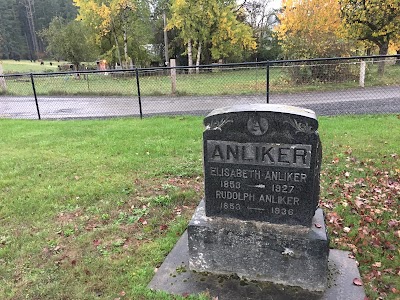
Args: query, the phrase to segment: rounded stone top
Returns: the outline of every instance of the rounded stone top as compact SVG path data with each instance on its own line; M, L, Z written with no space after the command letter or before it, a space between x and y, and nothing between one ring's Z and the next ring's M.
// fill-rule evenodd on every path
M206 118L217 115L230 113L251 112L272 112L289 114L302 116L305 117L317 120L317 117L315 112L309 109L294 106L275 104L239 104L241 105L236 105L218 108L210 112L206 117Z

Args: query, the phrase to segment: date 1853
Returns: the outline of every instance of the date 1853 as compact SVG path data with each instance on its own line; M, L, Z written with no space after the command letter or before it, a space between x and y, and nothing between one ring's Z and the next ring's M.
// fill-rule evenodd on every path
M223 210L239 210L241 209L240 204L231 202L221 202L221 204L220 208Z

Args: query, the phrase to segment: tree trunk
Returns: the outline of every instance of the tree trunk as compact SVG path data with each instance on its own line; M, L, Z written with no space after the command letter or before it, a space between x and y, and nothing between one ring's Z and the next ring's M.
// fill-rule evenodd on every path
M127 32L126 28L126 24L125 23L123 35L124 41L124 50L125 64L124 68L128 68L129 64L128 47Z
M189 39L188 44L188 66L191 67L193 66L193 62L192 49L192 41L193 40ZM189 68L188 71L189 74L192 74L193 70L192 68Z
M121 65L122 67L122 63L121 56L119 46L118 40L114 30L113 31L114 38L116 45L117 55L120 67Z
M196 74L199 74L199 68L201 55L202 43L200 42L199 41L197 55L196 64L197 68L196 66Z
M163 29L164 37L164 53L165 61L164 65L167 66L168 66L169 63L168 38L166 27L167 26L166 17L165 11L163 11L163 19L164 31Z
M111 19L112 27L112 31L114 38L116 46L117 53L119 64L122 68L122 63L120 51L119 44L117 36L115 32L115 28L114 24L113 19Z
M388 49L388 42L385 42L379 45L379 55L387 55ZM378 75L382 75L384 74L385 64L385 58L381 58L378 65Z
M397 57L396 58L396 63L394 64L399 65L400 65L400 56L399 56ZM400 55L400 50L396 50L396 54L399 55Z

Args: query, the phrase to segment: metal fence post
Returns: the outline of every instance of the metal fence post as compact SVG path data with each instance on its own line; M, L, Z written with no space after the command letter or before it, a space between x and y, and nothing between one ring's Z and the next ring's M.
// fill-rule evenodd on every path
M34 80L33 74L31 72L30 74L31 82L34 96L36 107L39 121L40 119L41 121L41 116L40 114L38 102L36 90Z
M269 104L270 88L270 63L271 62L267 61L266 68L266 98L267 104Z
M142 108L141 99L140 88L139 75L138 68L135 68L136 77L137 89L139 105L140 116L141 120L143 117Z

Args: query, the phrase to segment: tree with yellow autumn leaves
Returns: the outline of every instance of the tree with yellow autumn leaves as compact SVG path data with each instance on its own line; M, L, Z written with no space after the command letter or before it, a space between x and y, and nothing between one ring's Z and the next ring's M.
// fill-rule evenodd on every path
M109 58L112 62L112 57L116 57L119 64L128 67L131 62L131 57L133 53L136 58L140 56L140 52L145 52L143 45L148 43L150 34L148 30L149 26L145 26L150 20L150 10L148 5L148 1L142 0L73 0L74 5L78 7L78 14L77 19L92 28L95 32L98 45ZM121 49L123 49L123 59L121 53Z
M193 65L193 49L197 49L196 61L196 65L199 65L201 60L201 54L204 49L209 50L213 59L216 60L233 56L241 56L244 50L256 50L256 42L251 27L245 23L239 20L240 10L238 10L235 1L213 0L171 0L171 16L167 26L167 30L177 29L179 32L179 36L187 47L188 61L189 66Z
M267 1L261 5L259 0L151 0L73 0L74 5L78 8L77 22L83 23L95 37L101 57L128 68L132 60L136 65L149 65L151 58L148 44L162 50L163 42L158 38L163 29L167 30L171 40L170 48L177 56L184 51L188 58L188 65L207 63L213 60L225 59L229 61L238 61L249 58L249 54L257 51L257 43L273 43L264 35L273 26L269 24L259 29L255 24L261 17L276 15L271 10L269 15L257 7L267 7ZM282 0L282 8L277 15L279 23L274 29L273 37L278 37L282 52L280 57L291 59L349 56L360 51L361 47L379 49L379 54L387 54L388 47L400 51L400 0ZM168 18L167 26L154 25L160 12ZM262 45L259 49L271 49ZM272 58L278 57L276 52ZM260 10L264 15L259 15ZM162 8L157 12L158 7Z
M342 18L349 33L358 40L371 42L379 48L379 55L387 55L390 44L398 41L398 38L400 34L400 0L387 0L383 1L379 0L339 0ZM384 63L381 63L379 67L378 73L383 73Z
M346 31L340 15L340 6L338 0L282 0L282 11L278 16L280 23L276 28L283 52L283 57L288 58L303 59L321 57L326 57L345 56L350 54L351 45L348 40Z

